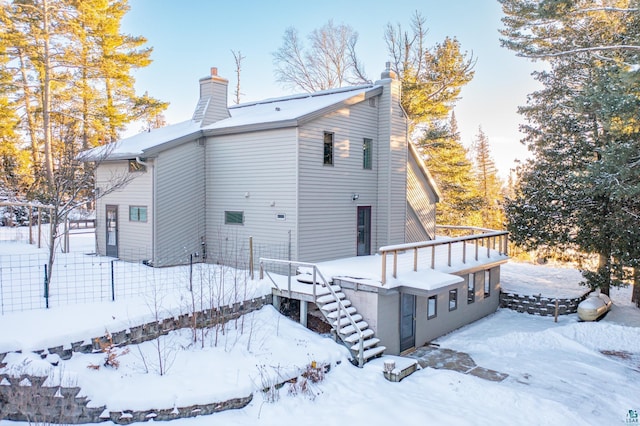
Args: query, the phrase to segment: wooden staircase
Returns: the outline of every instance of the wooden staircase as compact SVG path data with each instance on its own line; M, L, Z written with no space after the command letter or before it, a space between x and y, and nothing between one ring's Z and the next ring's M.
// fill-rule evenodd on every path
M387 348L379 345L380 339L376 338L374 332L352 304L346 297L340 286L329 282L318 269L317 265L310 263L278 259L260 258L260 279L269 278L274 287L273 295L315 303L326 320L332 326L332 333L336 339L341 341L352 353L352 364L362 367L367 361L381 355ZM310 272L302 273L295 275L287 274L287 284L285 288L281 280L275 280L267 268L266 265L276 265L282 270L284 266L289 271L296 270L300 268L310 269ZM297 281L296 286L291 284Z
M315 283L319 286L315 302L325 319L332 327L332 334L344 344L350 351L352 355L352 362L361 367L369 360L379 356L386 350L385 346L379 345L380 339L376 338L374 332L352 304L346 297L339 285L331 284ZM305 274L299 277L299 281L313 285L308 279L309 275Z

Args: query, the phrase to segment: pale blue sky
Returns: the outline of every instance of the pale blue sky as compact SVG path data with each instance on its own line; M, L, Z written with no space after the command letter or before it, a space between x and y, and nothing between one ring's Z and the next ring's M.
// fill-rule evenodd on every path
M280 47L285 28L295 26L301 35L305 36L331 19L337 24L350 25L359 35L357 51L370 79L377 80L388 59L383 34L387 23L400 23L408 30L412 14L418 9L426 18L429 31L427 41L429 45L442 41L445 36L457 37L464 51L472 52L477 59L475 78L463 89L455 110L463 142L467 147L471 144L481 125L492 146L492 155L504 177L516 158L524 159L527 150L520 144L519 124L522 120L515 110L526 102L526 95L537 87L530 74L535 65L500 46L498 30L502 13L498 0L404 0L386 1L374 0L272 1L242 0L130 0L131 11L123 18L123 32L146 37L153 50L151 66L135 73L137 90L171 103L165 115L170 125L189 119L197 102L199 78L207 76L211 67L218 67L219 74L230 81L229 101L231 102L236 81L234 60L231 51L240 51L244 57L241 78L242 102L286 95L290 93L275 81L272 53Z

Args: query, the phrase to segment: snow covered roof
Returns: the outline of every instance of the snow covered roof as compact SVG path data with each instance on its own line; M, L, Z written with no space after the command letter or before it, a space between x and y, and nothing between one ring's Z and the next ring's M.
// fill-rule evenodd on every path
M107 158L111 160L153 156L154 154L167 148L205 136L245 132L275 128L296 126L340 107L353 104L382 93L382 86L364 85L340 88L317 92L263 100L229 107L230 117L202 127L199 121L190 120L137 134L114 143L84 152L80 157L86 161L94 161Z
M114 143L94 148L80 154L80 158L85 161L95 161L107 159L113 160L124 159L128 159L145 156L145 152L153 148L159 147L176 141L180 142L197 138L201 132L200 123L192 120L188 120L180 123L163 127L140 133L130 137L122 139Z
M381 93L382 86L366 85L334 89L307 94L289 96L280 98L267 99L262 101L229 107L231 117L217 122L203 128L206 133L214 134L227 132L215 132L215 130L234 129L241 127L270 124L275 128L272 124L281 123L285 126L290 125L296 125L341 106L348 105L363 101L367 98Z

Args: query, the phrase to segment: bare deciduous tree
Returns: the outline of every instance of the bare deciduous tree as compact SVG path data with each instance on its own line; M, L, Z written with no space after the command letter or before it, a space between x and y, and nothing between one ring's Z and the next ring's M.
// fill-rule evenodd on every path
M243 95L241 92L241 72L242 60L246 58L241 54L240 50L236 52L232 50L232 55L233 53L236 69L236 80L237 78L236 88L234 92L235 99L234 102L235 104L239 104L241 95Z
M283 45L273 55L276 68L275 72L277 81L296 89L300 89L306 92L312 92L361 83L369 83L362 65L358 59L355 50L358 38L358 34L350 26L342 24L336 25L330 21L320 28L315 30L307 37L310 44L307 48L300 38L297 30L293 27L289 27L283 36Z

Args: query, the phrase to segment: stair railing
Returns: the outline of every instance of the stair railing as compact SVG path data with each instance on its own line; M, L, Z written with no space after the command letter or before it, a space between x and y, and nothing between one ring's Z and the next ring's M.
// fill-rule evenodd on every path
M291 266L299 267L312 268L313 302L317 303L317 295L316 286L319 284L328 289L330 293L338 304L338 316L334 327L336 331L336 336L343 340L340 336L340 327L342 315L348 319L351 325L358 334L359 338L358 361L358 366L361 367L364 365L364 337L363 333L357 325L355 321L335 291L325 278L318 268L316 264L278 259L264 258L260 258L260 279L264 279L265 274L279 291L283 291L265 267L266 263L278 264L283 265L287 265L288 275L287 293L291 296ZM318 276L322 282L317 281Z

